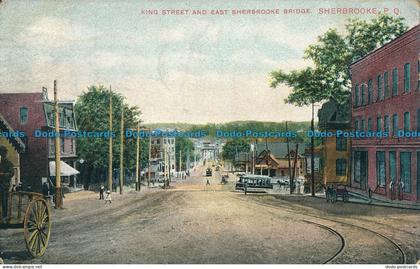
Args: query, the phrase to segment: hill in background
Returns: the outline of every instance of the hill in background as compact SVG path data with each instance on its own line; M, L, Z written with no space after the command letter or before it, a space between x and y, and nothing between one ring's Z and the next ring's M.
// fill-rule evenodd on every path
M146 127L154 129L158 128L162 128L175 129L185 131L197 131L202 130L208 133L210 137L214 137L217 129L229 132L235 131L242 132L247 130L251 130L255 132L275 131L284 132L286 131L286 122L272 122L250 121L232 121L234 122L220 123L215 124L213 123L201 124L179 123L155 123L145 124ZM310 129L310 122L288 122L288 131L298 131L298 138L292 140L295 142L309 142L308 138L304 134L304 132Z

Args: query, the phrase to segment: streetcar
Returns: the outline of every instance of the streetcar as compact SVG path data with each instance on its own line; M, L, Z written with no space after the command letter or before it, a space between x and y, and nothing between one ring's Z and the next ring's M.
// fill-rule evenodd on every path
M267 192L264 190L269 189L273 189L272 178L268 176L262 175L242 174L239 178L235 186L235 190L247 192Z

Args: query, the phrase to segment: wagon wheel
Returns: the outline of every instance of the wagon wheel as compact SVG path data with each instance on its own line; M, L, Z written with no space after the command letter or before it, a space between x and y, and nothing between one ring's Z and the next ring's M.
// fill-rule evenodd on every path
M46 250L48 243L50 235L51 229L51 214L50 209L45 200L41 199L34 199L28 204L25 215L24 222L24 237L26 244L27 249L34 258L43 256Z

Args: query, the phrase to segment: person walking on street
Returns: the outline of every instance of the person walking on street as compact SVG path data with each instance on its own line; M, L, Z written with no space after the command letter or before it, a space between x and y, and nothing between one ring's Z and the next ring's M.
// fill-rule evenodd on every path
M7 217L8 199L8 195L10 187L11 179L14 175L14 170L13 165L7 158L7 148L3 146L0 146L0 192L2 207L2 216L0 216L0 217L5 218Z
M104 186L102 185L100 186L99 195L99 200L104 200Z
M47 183L45 181L42 186L42 193L44 197L50 196L49 195L49 191L50 189Z
M107 193L105 200L105 204L109 203L110 205L112 202L112 200L111 193L108 189L106 193Z

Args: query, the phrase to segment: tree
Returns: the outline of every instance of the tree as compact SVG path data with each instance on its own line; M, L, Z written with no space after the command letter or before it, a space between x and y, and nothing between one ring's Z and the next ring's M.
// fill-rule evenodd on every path
M404 22L404 18L395 18L382 14L368 22L357 19L349 21L346 25L344 34L338 33L336 29L330 29L325 33L318 37L318 43L309 46L306 50L304 58L312 60L314 64L314 68L309 67L302 70L295 70L288 73L281 70L273 71L270 76L271 80L270 86L274 88L280 84L284 84L292 88L292 92L285 100L286 103L294 104L298 106L303 106L323 101L334 100L341 104L347 101L351 87L351 76L349 67L353 61L361 58L371 51L379 47L392 40L406 31L408 27Z
M108 89L103 86L91 86L76 100L75 109L78 129L82 131L95 131L104 132L109 131L109 105L110 93ZM78 156L85 160L84 167L86 171L84 171L85 187L88 187L91 181L98 182L102 179L105 180L108 166L108 156L109 138L80 137L76 142ZM124 129L136 129L141 113L138 107L134 106L131 107L124 102L124 97L119 93L112 91L113 124L112 129L115 134L113 141L113 167L119 167L120 143L121 110L124 109ZM136 139L127 138L124 142L124 157L125 161L124 166L132 171L135 167L136 153ZM147 143L143 142L141 148L147 151Z
M188 154L189 152L189 156L190 160L194 160L194 147L193 143L190 138L184 137L178 137L175 139L176 159L177 166L180 170L184 170L187 168L187 164ZM179 155L181 151L182 167L179 167Z
M222 155L224 160L228 160L232 162L235 166L235 157L237 153L244 152L249 152L250 150L250 145L246 140L242 139L235 139L228 141L223 147L223 151Z

